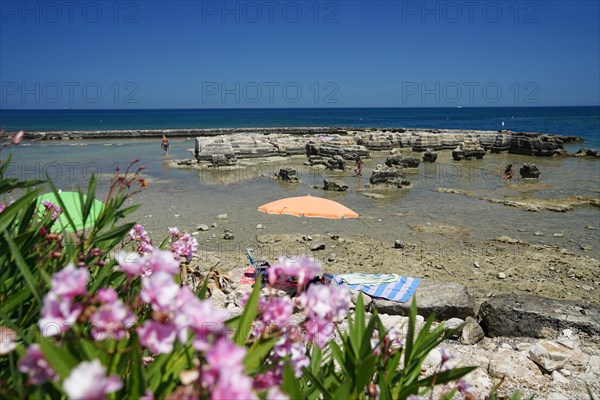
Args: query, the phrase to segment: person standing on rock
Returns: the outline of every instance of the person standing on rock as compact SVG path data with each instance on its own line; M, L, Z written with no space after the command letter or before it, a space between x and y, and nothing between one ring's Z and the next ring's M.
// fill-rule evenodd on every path
M163 134L161 142L161 147L163 151L163 155L167 155L168 153L169 146L169 142L165 135L166 134Z

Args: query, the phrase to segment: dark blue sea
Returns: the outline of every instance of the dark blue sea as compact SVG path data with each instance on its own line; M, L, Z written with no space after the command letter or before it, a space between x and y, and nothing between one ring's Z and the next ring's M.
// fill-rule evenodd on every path
M307 126L334 127L427 128L468 129L525 131L571 135L583 138L587 147L600 147L600 106L583 107L545 107L429 108L334 108L286 109L163 109L141 110L0 110L0 129L7 131L25 130L32 131L94 130L162 129L187 128L282 127Z

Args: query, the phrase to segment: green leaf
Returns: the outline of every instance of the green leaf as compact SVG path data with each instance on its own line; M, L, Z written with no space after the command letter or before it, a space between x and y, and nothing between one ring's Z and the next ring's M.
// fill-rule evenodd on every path
M95 241L98 242L106 241L110 240L115 239L121 240L133 227L136 223L128 223L117 227L115 227L107 232L106 232L95 237Z
M244 365L246 371L251 371L259 368L274 346L274 340L267 340L265 341L255 342L252 346L248 351L243 361Z
M137 398L143 396L145 392L145 382L144 369L142 363L142 353L137 339L132 339L132 349L131 353L132 358L131 371L129 391L128 391L127 395L133 398Z
M125 217L132 214L133 213L138 210L141 206L141 204L135 204L120 210L119 213L119 217Z
M15 217L31 204L40 193L41 189L37 189L25 194L5 209L2 213L2 218L0 218L0 231L4 231L13 221ZM23 221L24 224L29 224L29 221Z
M352 376L351 371L348 370L346 364L344 354L341 349L335 341L331 341L330 343L329 341L329 346L332 352L333 357L335 358L341 368L343 372L347 377L351 377Z
M51 180L47 180L55 196L56 201L60 204L58 204L62 210L62 215L64 215L67 219L67 220L73 231L73 232L77 232L77 227L72 218L61 196L59 191L55 185Z
M364 359L363 359L359 365L359 370L356 376L355 392L362 393L367 385L370 383L372 378L375 371L376 357L372 355Z
M6 230L4 230L3 235L11 251L13 257L17 266L30 289L31 292L41 305L42 303L42 299L38 289L37 283L33 275L28 266L25 262L18 248Z
M24 288L16 294L11 294L9 298L2 302L1 309L3 313L9 313L19 306L25 301L27 300L31 292L31 288Z
M316 376L312 371L307 368L303 368L303 372L312 384L317 387L324 399L333 399L333 395L330 391L326 383Z
M95 200L95 192L97 184L97 179L94 174L92 174L88 186L87 196L84 201L83 193L79 192L80 196L80 201L82 206L82 218L83 226L86 227L92 206Z
M209 282L208 275L204 280L202 285L198 292L197 296L200 300L204 300L207 298L208 286L208 280Z
M291 399L303 399L304 397L302 394L302 392L300 384L294 373L294 371L288 362L286 362L283 371L283 382L281 387L283 391L289 395Z
M260 292L262 285L260 275L256 280L253 290L246 304L243 312L240 318L233 338L235 343L244 347L252 324L258 313L258 305Z
M449 382L458 380L469 373L478 368L479 367L462 367L440 372L439 372L401 388L399 395L400 398L404 398L411 394L415 394L420 387L431 387L435 382L435 385L442 385Z
M45 337L41 336L39 339L39 344L42 352L54 371L63 379L65 379L69 376L71 371L77 364L77 360L68 352L63 349L62 350L58 348L49 340Z

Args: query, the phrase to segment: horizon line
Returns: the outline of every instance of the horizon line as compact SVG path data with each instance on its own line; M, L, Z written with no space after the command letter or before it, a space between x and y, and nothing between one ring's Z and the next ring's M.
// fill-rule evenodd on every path
M492 106L402 106L363 106L341 107L244 107L222 108L190 108L186 107L180 108L63 108L0 108L0 112L7 111L137 111L160 110L183 110L206 111L250 110L329 110L352 109L444 109L487 108L555 108L593 107L600 107L600 103L596 105L554 105L508 106L504 105Z

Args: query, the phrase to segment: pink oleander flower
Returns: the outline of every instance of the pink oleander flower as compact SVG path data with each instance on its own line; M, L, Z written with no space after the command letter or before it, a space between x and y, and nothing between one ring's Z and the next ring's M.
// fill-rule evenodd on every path
M289 297L277 297L268 299L260 298L258 308L260 313L260 317L265 326L272 324L276 325L278 327L282 327L286 324L293 313L294 303Z
M258 396L254 393L252 385L252 379L242 374L228 373L221 373L216 385L211 391L211 400L258 400Z
M179 269L180 263L176 256L173 252L157 249L153 249L149 260L150 270L153 272L166 272L172 275L179 273L180 267Z
M141 224L136 224L128 233L131 239L137 243L138 245L137 251L140 253L146 253L152 251L153 247L147 231L145 229Z
M215 341L225 336L226 332L225 327L225 321L231 316L227 311L215 308L209 300L201 300L194 296L190 289L184 286L178 295L175 303L177 312L175 314L174 321L178 329L180 342L185 343L187 340L188 329L191 329L195 335L193 341L193 345L196 350L204 351L210 348L210 343Z
M229 340L225 339L217 342L213 347L208 349L205 355L207 364L202 372L202 384L206 387L211 387L216 384L222 374L228 375L232 374L237 375L243 375L243 360L246 354L246 349L238 346Z
M115 289L110 287L108 288L103 288L99 289L96 295L96 300L102 303L110 303L114 302L118 299L118 295Z
M382 354L381 353L381 349L378 331L373 331L371 340L370 341L371 349L373 350L373 354L378 355Z
M166 272L160 271L148 276L144 276L142 279L142 289L140 293L141 300L151 305L154 311L168 312L173 310L175 304L175 300L180 291L180 286L175 283L172 275Z
M44 205L46 212L51 212L51 219L55 220L59 217L62 212L62 209L58 206L51 202L47 200L46 200L42 202L42 205Z
M266 400L289 400L289 396L281 391L278 387L270 387L267 393Z
M69 263L67 266L57 273L53 274L51 282L51 292L60 297L71 299L79 295L83 295L87 293L87 284L89 277L89 271L85 268L75 268L74 263Z
M396 350L403 346L404 346L404 340L402 337L402 331L398 328L392 328L387 334L387 338L389 341L389 346L390 350Z
M150 275L155 272L166 272L175 276L179 271L179 262L171 251L165 251L158 249L151 249L151 251L141 255L136 252L119 252L115 258L119 265L118 270L126 273L130 279L134 278L138 276Z
M0 326L0 356L5 355L10 353L16 349L18 344L16 340L17 339L17 335L16 331L4 326Z
M176 338L177 328L174 323L163 323L150 320L146 320L141 326L136 329L139 336L140 343L154 354L167 354L173 351L174 342Z
M72 370L70 375L65 380L63 384L63 388L71 400L101 400L106 398L107 394L115 392L122 388L123 384L119 377L115 375L106 376L106 370L99 360L94 360L89 362L82 362Z
M25 356L18 361L18 368L20 372L29 374L30 383L34 385L39 385L43 384L49 380L58 380L58 374L53 370L41 351L39 344L33 344L27 348Z
M0 213L2 213L6 208L6 206L4 204L0 203Z
M188 233L180 233L177 228L168 228L172 235L172 242L171 244L172 250L176 257L177 258L185 257L188 262L191 260L194 251L196 251L198 244L197 240Z
M146 389L145 393L141 398L140 396L139 400L154 400L154 394L149 390L151 389Z
M56 294L51 291L44 296L43 306L41 312L41 317L38 323L39 328L43 336L52 336L59 335L69 330L70 326L74 324L84 308L81 304L73 304L72 299L66 298L59 298Z
M339 286L313 285L301 295L300 300L301 305L305 308L308 318L321 318L326 319L343 318L348 312L351 296L350 292L347 288Z
M471 393L472 393L472 387L463 377L456 382L456 387L461 394L465 395Z
M314 260L304 256L297 260L290 260L281 256L277 263L272 266L268 269L269 273L269 281L272 285L279 280L286 280L290 278L297 278L299 287L304 287L308 282L319 274L321 269L319 264Z
M119 271L123 272L131 279L132 279L138 276L147 275L151 274L150 266L149 265L147 256L143 254L143 256L136 252L129 252L121 251L116 255L115 259L119 265L115 269Z
M111 288L108 289L100 289L98 297L107 300L91 315L90 320L92 324L91 335L96 340L102 340L110 338L118 340L129 337L128 329L132 327L136 322L136 318L132 312L121 300L117 299L115 290Z
M334 339L335 335L335 324L330 320L319 318L312 318L306 320L304 325L305 331L305 336L307 341L317 344L321 348L325 347L327 343Z
M272 369L267 371L263 374L256 375L254 379L254 388L257 390L263 390L280 385L282 381L281 375L280 371L275 371Z
M296 378L302 377L302 368L310 366L310 361L306 353L306 347L304 343L300 341L292 341L286 335L278 340L273 349L273 360L275 361L289 356L288 360L295 373ZM279 368L283 369L283 364L281 363Z
M253 391L253 380L244 374L243 360L247 352L245 348L237 345L227 339L216 341L214 346L206 351L205 355L206 359L206 363L201 378L202 386L209 389L211 393L211 399L257 399L256 395Z
M443 345L440 347L441 359L441 363L444 364L448 361L454 358L454 357L450 352L447 346Z

